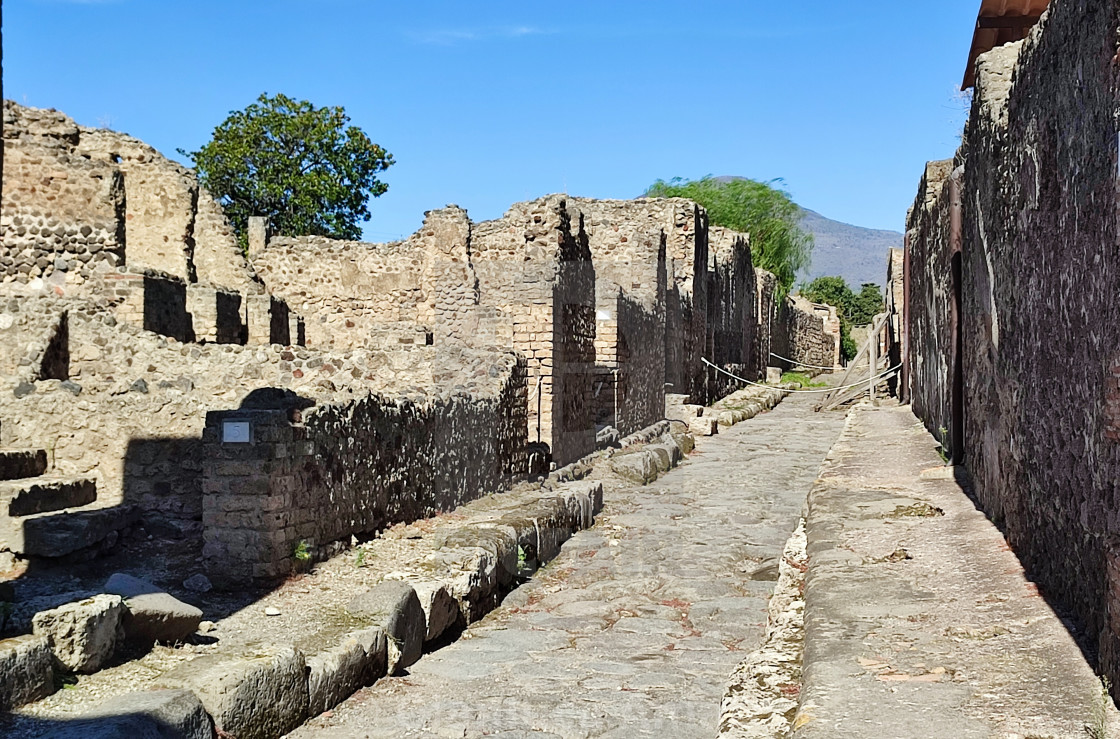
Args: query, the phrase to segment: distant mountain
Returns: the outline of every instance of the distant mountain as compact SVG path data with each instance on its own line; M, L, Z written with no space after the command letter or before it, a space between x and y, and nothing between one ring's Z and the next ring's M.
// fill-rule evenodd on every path
M810 267L798 274L798 281L809 282L820 276L842 276L850 287L857 292L863 283L870 282L883 286L886 281L888 249L893 247L901 248L903 244L903 234L897 231L868 229L832 220L806 208L802 208L804 215L801 226L814 235L815 243ZM745 179L737 176L717 176L715 180L721 182Z
M869 229L831 220L813 211L803 208L804 216L801 224L804 229L814 234L815 241L811 266L797 277L808 282L817 277L838 275L843 277L850 287L857 292L861 283L870 282L883 286L886 280L888 248L900 248L903 243L903 234L895 231Z

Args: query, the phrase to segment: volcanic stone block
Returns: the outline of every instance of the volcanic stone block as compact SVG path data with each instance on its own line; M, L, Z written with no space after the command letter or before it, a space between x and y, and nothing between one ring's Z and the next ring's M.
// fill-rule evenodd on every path
M112 699L76 720L52 728L50 736L66 739L114 739L118 737L133 739L209 739L214 735L212 722L202 703L191 691L179 689L129 693Z
M307 658L309 701L309 714L313 716L336 706L360 688L371 685L387 672L387 639L384 631L378 627L372 627L345 635L337 646Z
M264 648L258 652L239 656L207 655L186 663L164 675L160 682L166 687L191 689L214 719L217 730L238 739L273 739L293 730L308 717L309 699L306 661L303 653L291 646Z
M45 636L24 635L0 641L0 711L7 711L17 706L43 698L54 692L51 648Z
M101 594L85 600L66 604L57 608L37 613L33 619L33 633L46 637L54 656L61 667L72 672L91 673L97 671L110 658L123 637L123 617L125 609L121 596Z
M408 583L400 581L384 581L369 591L356 597L348 604L347 609L353 616L367 620L383 629L387 638L388 673L393 674L413 664L420 658L427 629L424 611L414 589Z
M114 573L105 584L105 592L122 596L125 600L126 612L123 623L126 637L135 643L150 644L158 641L169 642L180 641L195 633L204 613L196 607L183 602L147 582L123 573Z

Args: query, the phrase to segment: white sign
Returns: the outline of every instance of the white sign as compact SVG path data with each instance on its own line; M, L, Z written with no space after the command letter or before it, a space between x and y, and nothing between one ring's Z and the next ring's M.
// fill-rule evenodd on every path
M222 428L222 443L250 443L250 423L247 421L223 421Z

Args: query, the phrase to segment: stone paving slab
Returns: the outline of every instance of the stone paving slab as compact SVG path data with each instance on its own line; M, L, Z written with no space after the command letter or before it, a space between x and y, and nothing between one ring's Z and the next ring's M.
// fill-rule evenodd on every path
M604 510L595 526L571 537L557 558L483 620L469 627L458 642L424 657L403 676L384 679L292 733L292 737L465 737L488 736L578 737L710 737L715 733L724 685L731 670L762 638L772 580L750 578L778 555L798 521L808 491L824 456L844 424L841 413L813 414L812 397L792 395L774 410L698 441L697 450L681 467L644 488L607 484Z
M1079 648L1071 629L1050 607L995 527L976 507L936 453L936 443L905 406L871 407L865 403L854 410L810 494L807 529L809 565L805 599L805 646L800 709L794 721L796 739L864 739L868 737L1046 739L1120 737L1115 709Z

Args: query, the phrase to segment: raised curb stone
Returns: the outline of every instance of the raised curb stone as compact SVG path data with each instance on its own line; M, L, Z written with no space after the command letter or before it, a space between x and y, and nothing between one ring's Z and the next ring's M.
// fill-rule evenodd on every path
M92 739L126 737L133 739L212 739L214 732L211 719L200 700L191 691L179 689L130 693L110 700L74 722L52 729L51 736L69 739Z
M214 721L218 730L239 739L273 739L294 729L308 717L309 702L307 664L303 653L291 646L277 647L265 647L259 652L236 657L221 655L207 655L186 663L165 674L160 682L166 687L190 689L196 694Z
M23 704L44 698L54 692L53 675L53 659L49 643L44 636L24 635L0 641L0 711L6 711Z
M367 620L384 630L387 640L387 673L392 675L413 664L420 658L427 629L424 612L417 594L411 585L403 581L386 580L348 603L347 609L353 616Z
M387 672L387 639L384 631L377 626L345 635L337 646L307 658L308 675L309 715L317 715L337 705L361 688L371 685Z

